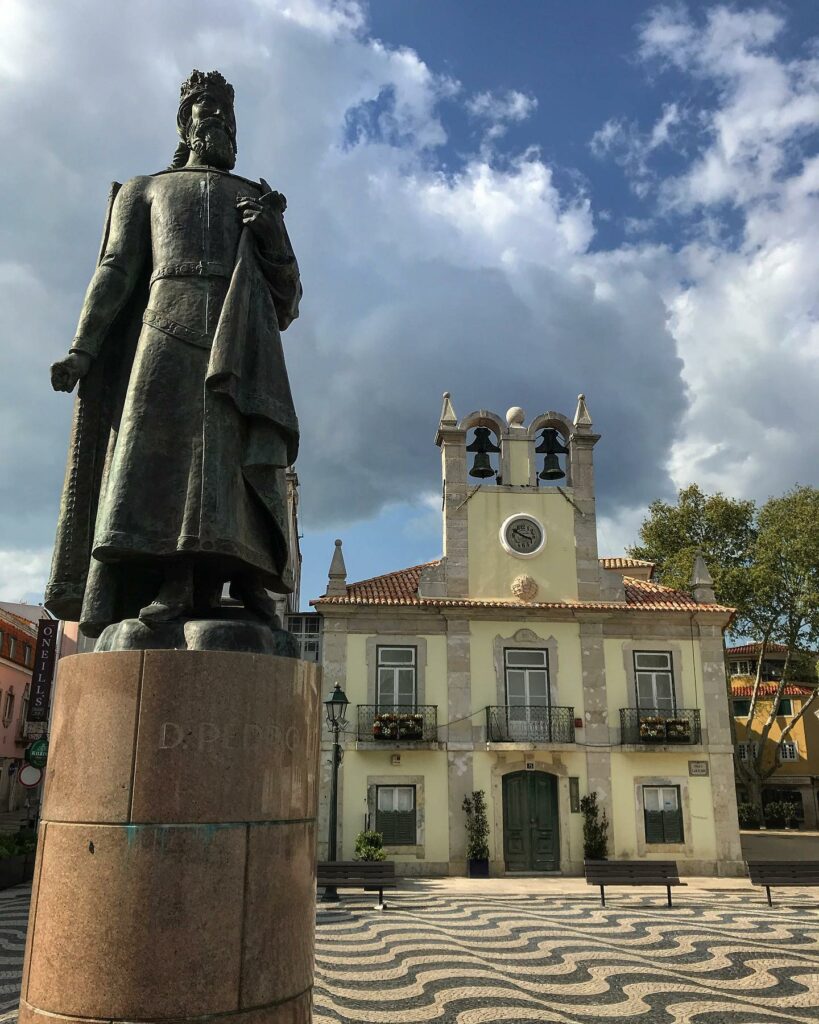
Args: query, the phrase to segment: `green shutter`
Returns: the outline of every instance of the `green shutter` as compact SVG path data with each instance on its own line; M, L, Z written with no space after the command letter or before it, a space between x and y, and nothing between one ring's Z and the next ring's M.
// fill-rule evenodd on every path
M666 843L681 843L684 841L682 815L680 808L673 811L668 811L662 812L664 834Z
M663 823L664 812L660 811L653 811L645 810L645 831L647 843L661 843L665 842L664 822Z
M397 811L378 811L376 815L376 830L382 834L384 845L416 845L416 821L415 810L403 812Z

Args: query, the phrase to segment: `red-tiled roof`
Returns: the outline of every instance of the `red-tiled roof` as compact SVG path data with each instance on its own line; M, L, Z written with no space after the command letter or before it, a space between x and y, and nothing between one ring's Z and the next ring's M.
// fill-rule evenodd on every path
M758 655L761 650L761 643L751 643L727 648L725 653L729 656L743 656ZM788 650L786 645L775 643L768 643L766 653L777 653L786 654Z
M310 603L314 605L394 605L432 607L499 608L511 607L547 610L553 609L620 610L624 607L622 602L593 601L525 602L514 600L431 597L419 597L418 586L423 569L440 565L438 560L347 585L347 595L325 596ZM624 577L626 609L643 611L704 611L730 613L733 609L717 604L699 604L686 594L650 581Z
M783 689L783 696L808 696L813 693L813 687L788 682ZM731 689L733 697L751 697L753 692L753 682L732 682ZM776 692L778 684L774 682L760 684L758 695L763 696L773 696Z
M37 634L37 627L31 621L5 609L0 609L0 619L4 619L10 624L15 626L19 629L24 631L36 638Z
M617 556L619 557L603 557L598 560L602 568L607 569L624 569L642 567L655 567L655 563L650 561L627 557Z

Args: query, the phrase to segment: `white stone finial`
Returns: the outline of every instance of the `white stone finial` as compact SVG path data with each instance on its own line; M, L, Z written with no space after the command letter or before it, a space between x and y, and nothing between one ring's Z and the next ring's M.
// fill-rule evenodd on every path
M593 424L590 414L587 407L584 393L578 394L578 402L574 418L573 424L576 428L579 427L591 428Z
M690 583L694 600L700 603L715 603L716 599L713 587L713 581L701 551L697 550L694 561Z
M347 592L346 581L347 573L342 550L342 541L339 539L335 539L335 548L331 562L328 575L328 584L326 592L326 596L346 596Z
M442 410L440 418L440 426L453 426L457 425L457 418L454 409L450 400L450 392L443 392L443 401Z
M508 409L506 413L506 421L508 426L523 426L525 419L525 412L521 407L513 406Z

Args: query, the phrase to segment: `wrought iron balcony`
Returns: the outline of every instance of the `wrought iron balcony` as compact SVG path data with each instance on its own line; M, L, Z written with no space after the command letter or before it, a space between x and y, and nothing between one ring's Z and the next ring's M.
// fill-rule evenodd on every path
M700 710L695 709L620 708L621 744L697 744L701 742Z
M437 706L427 705L382 705L358 705L358 722L357 737L358 741L399 742L437 742Z
M487 706L486 711L486 720L487 742L575 743L575 712L573 707L543 706L510 706Z

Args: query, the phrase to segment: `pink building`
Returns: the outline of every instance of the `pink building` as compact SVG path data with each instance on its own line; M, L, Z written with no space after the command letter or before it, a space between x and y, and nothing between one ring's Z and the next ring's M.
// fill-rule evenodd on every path
M29 792L17 783L17 774L22 766L25 749L34 737L47 733L46 725L32 725L27 727L25 723L29 697L38 619L48 617L44 610L36 605L14 604L3 602L0 606L0 813L19 810ZM67 624L62 633L60 656L76 652L76 624Z

